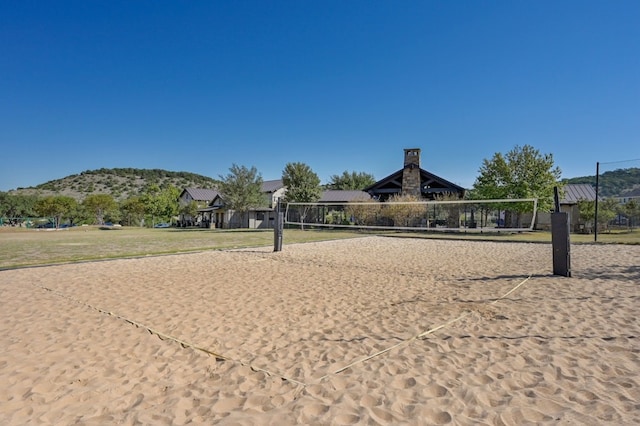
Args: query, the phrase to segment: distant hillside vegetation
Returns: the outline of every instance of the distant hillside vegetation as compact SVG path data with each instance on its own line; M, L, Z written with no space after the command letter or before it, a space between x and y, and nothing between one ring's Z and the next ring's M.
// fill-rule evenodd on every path
M70 196L80 201L90 194L110 194L117 200L122 200L134 195L138 195L146 190L150 185L156 185L161 188L172 186L182 189L187 187L216 188L216 180L205 176L187 172L174 172L158 169L113 168L109 169L102 168L97 170L89 170L60 179L50 181L35 187L21 188L8 192L12 194L33 195L45 196L50 195L63 195Z
M620 169L612 171L607 171L599 175L599 195L605 197L620 197L636 189L640 188L640 168L628 168L626 169ZM592 176L578 177L564 180L565 183L574 184L591 184L595 189L596 181L596 175Z

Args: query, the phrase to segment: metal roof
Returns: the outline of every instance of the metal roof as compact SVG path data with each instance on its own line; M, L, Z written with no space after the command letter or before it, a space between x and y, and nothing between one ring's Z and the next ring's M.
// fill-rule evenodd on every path
M344 203L358 201L364 201L371 200L370 194L364 191L358 190L324 190L321 197L318 202L333 203Z
M624 193L620 195L620 197L625 198L631 198L640 197L640 187L633 189Z
M564 189L564 195L560 202L563 204L577 204L578 200L595 201L596 197L595 189L589 184L566 184L563 189Z
M261 190L264 193L272 193L284 187L283 181L281 180L270 180L268 181L263 181L262 185Z
M211 189L195 188L186 188L182 191L189 194L193 200L198 201L205 201L209 202L215 198L220 193L216 190ZM181 196L182 198L182 193Z

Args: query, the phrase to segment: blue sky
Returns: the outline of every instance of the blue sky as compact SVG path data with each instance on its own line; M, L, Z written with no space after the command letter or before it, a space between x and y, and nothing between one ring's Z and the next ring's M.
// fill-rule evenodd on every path
M566 177L594 175L596 163L640 158L640 1L627 1L225 1L0 1L0 8L0 191L31 186L91 169L125 167L186 171L213 177L226 174L232 164L257 167L265 180L278 179L287 162L306 162L324 182L346 170L371 173L378 180L402 168L403 148L421 148L423 168L461 186L471 188L484 158L527 144L552 155Z

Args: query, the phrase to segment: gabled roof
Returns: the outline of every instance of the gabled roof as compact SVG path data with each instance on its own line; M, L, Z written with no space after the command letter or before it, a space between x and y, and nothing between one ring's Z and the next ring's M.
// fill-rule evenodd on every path
M640 197L640 187L633 189L624 193L620 195L620 197L625 198L631 198Z
M279 180L275 180L263 181L262 185L261 190L264 193L272 193L277 191L280 189L284 188L284 186L283 182L280 178Z
M577 204L578 200L595 201L596 197L595 189L589 184L566 184L563 189L564 189L564 195L560 202L562 204Z
M366 201L371 199L370 194L364 191L358 190L324 190L322 195L318 202L331 203L345 203L357 201Z
M195 188L185 188L181 193L179 198L182 198L185 193L189 194L192 199L196 201L204 201L209 202L215 198L219 193L218 191L213 189Z
M421 192L424 194L450 192L456 192L464 194L465 190L464 188L449 181L420 168ZM402 189L403 168L382 179L363 190L371 194L393 194L400 193Z

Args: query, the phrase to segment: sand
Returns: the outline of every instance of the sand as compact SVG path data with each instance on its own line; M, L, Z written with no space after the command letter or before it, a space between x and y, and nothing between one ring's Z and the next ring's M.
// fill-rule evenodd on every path
M0 271L0 424L220 424L224 425L351 424L640 424L640 246L572 245L573 278L552 276L550 244L476 242L369 237L347 240L284 246L283 252L271 253L271 248L200 253Z

